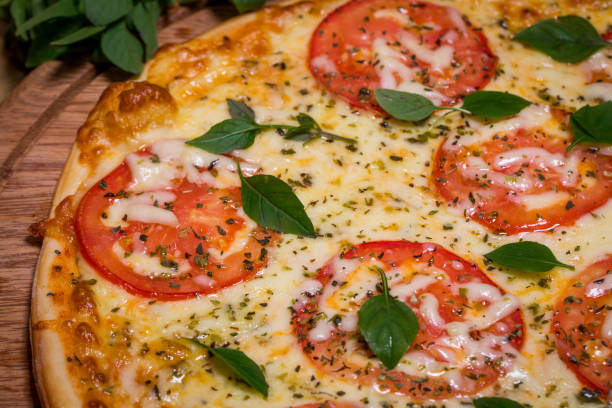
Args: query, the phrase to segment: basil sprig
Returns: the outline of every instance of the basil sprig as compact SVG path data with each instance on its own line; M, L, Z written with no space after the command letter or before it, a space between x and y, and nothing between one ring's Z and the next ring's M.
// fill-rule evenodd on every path
M501 266L523 271L536 273L548 271L557 266L574 270L573 266L562 263L558 261L550 249L546 246L533 241L521 241L504 245L486 254L485 257Z
M574 135L574 139L572 143L566 150L569 151L580 142L587 142L607 144L612 144L612 102L608 101L598 105L592 106L587 105L583 107L570 116L570 126Z
M224 154L235 150L249 148L253 143L258 133L265 130L278 129L284 132L285 139L309 142L317 138L340 141L352 144L357 142L353 139L347 138L323 131L316 121L304 112L297 115L298 126L269 124L261 125L256 122L253 110L245 104L231 99L227 99L229 113L232 118L223 121L211 127L204 135L186 142L189 145L217 154Z
M588 20L578 16L572 15L566 15L542 20L533 25L528 27L517 34L514 39L523 43L529 45L551 57L556 61L574 63L582 61L586 59L603 47L612 45L611 43L601 38L597 31Z
M523 408L523 405L513 400L501 397L481 397L473 400L474 407L477 408Z
M496 119L516 114L532 103L516 95L504 92L492 91L479 91L469 94L464 98L463 105L459 108L444 106L437 106L424 96L417 94L389 89L380 88L374 90L375 97L380 106L388 113L399 120L417 121L425 119L437 110L446 110L463 113L490 119Z
M239 161L237 163L241 184L241 196L243 209L247 216L260 225L280 232L312 237L316 236L313 224L306 213L303 205L294 193L289 185L280 179L270 175L256 175L249 177L243 177Z
M382 362L387 368L391 369L395 367L413 342L419 329L418 321L414 312L404 303L391 297L385 273L381 268L375 267L381 278L382 282L383 294L375 296L367 300L361 307L358 313L358 323L360 331L372 351Z
M189 338L183 338L203 348L212 353L215 357L220 359L234 372L251 387L267 398L269 387L263 374L259 366L242 351L235 349L220 347L212 347L202 343L195 339Z
M130 73L137 73L142 70L144 61L150 58L158 47L156 23L163 9L169 6L178 4L178 0L51 0L44 1L7 0L0 2L0 14L10 18L19 48L26 50L25 66L31 68L69 52L91 52L92 58L95 62L109 62ZM181 3L187 3L194 0L182 0Z

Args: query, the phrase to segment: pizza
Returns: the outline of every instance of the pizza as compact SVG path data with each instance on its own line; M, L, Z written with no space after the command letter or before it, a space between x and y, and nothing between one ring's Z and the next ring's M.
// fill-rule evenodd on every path
M82 125L57 188L50 217L30 229L44 238L33 289L31 327L34 372L41 401L46 407L269 407L320 408L399 407L557 407L604 406L612 401L612 151L609 145L612 90L612 4L605 0L482 0L306 0L275 5L232 19L193 40L160 48L137 80L110 84ZM542 36L571 32L551 45Z

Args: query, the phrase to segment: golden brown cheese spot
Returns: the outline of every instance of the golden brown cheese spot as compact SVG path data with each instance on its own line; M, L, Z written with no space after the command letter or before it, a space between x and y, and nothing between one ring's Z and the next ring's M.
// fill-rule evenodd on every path
M612 0L565 0L560 2L548 0L518 0L516 1L498 1L495 5L500 12L500 15L507 20L509 28L513 31L518 31L537 22L542 19L549 18L566 14L573 14L584 15L590 11L599 10L606 8L612 7Z
M107 406L103 403L98 400L90 400L87 404L87 408L107 408Z
M97 309L92 290L91 290L87 284L83 283L78 283L75 287L71 295L71 299L73 311L77 313L92 317L96 322L97 318Z
M177 111L177 107L171 95L162 87L146 82L126 82L122 83L113 83L106 89L85 123L79 130L77 136L77 144L81 152L79 159L81 163L87 165L93 169L97 164L101 156L119 144L124 143L135 143L133 136L137 133L152 128L171 124Z
M94 332L91 327L88 323L83 322L78 324L75 330L75 334L78 339L83 342L87 344L97 344L98 342L97 338Z
M50 237L69 244L73 244L75 239L73 223L74 225L74 217L73 196L68 196L61 201L55 209L54 213L54 217L46 219L30 225L28 231L32 236L41 238L44 237Z
M174 98L182 104L189 103L206 95L208 91L221 83L241 82L258 74L269 79L270 70L258 63L261 58L271 55L270 34L281 32L286 21L297 13L303 13L312 7L311 2L302 2L285 7L273 6L262 9L252 21L241 25L228 32L202 39L197 38L185 44L165 47L159 51L147 70L147 81L167 88Z

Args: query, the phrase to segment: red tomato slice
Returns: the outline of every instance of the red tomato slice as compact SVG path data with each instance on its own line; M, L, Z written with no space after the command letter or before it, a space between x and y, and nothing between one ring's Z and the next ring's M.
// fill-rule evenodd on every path
M400 85L415 80L417 88L432 90L439 94L436 102L446 105L453 105L466 95L484 87L493 76L497 59L492 53L482 32L474 28L460 12L454 8L421 1L407 0L354 0L334 10L319 25L312 35L309 62L312 73L324 86L354 106L381 112L372 92L377 88L391 88L414 92L415 83L409 89ZM384 54L374 49L385 49Z
M299 343L311 361L324 372L368 387L373 386L381 392L409 396L419 401L471 395L493 383L511 367L523 344L523 322L517 298L506 294L477 267L435 244L398 241L386 242L382 241L357 245L329 261L320 271L316 279L305 283L306 288L294 306L294 325ZM400 364L394 370L387 370L369 350L357 329L356 313L368 296L376 295L377 272L373 271L372 264L384 269L388 277L391 294L406 302L417 315L420 329L411 347ZM330 304L340 311L334 316L328 316ZM505 311L494 315L493 309Z
M261 228L249 231L242 248L232 249L233 242L244 235L245 221L238 211L241 206L240 187L215 188L205 184L200 185L191 183L185 179L173 180L173 186L162 192L175 194L176 199L170 203L158 203L157 207L164 207L172 212L178 221L176 226L127 220L126 225L113 227L106 225L104 220L113 202L136 196L125 192L133 178L129 166L124 162L87 192L81 202L76 215L75 228L79 244L84 257L102 276L133 294L161 299L181 299L199 294L214 293L225 287L250 278L267 265L267 251L265 247L276 241L276 234ZM162 273L151 274L150 268L141 269L129 263L136 255ZM143 152L143 159L153 155ZM232 251L223 258L222 251ZM144 196L160 192L145 192Z
M437 190L451 205L464 209L464 214L495 232L509 234L530 231L546 231L561 225L571 225L580 217L606 203L612 195L612 156L601 154L596 150L576 148L566 155L567 139L552 136L539 129L522 128L506 134L498 132L488 140L467 146L461 145L461 138L456 146L449 140L443 142L437 152L432 177Z
M556 338L556 344L559 355L569 368L573 370L581 381L586 385L602 392L605 401L612 389L612 255L608 255L605 259L591 265L583 271L577 279L570 284L558 300L553 316L551 329Z

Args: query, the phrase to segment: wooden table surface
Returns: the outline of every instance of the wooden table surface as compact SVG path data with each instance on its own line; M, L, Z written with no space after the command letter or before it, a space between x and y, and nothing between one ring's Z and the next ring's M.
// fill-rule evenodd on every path
M55 188L78 129L102 92L111 81L128 79L125 75L113 70L101 72L85 61L67 63L52 61L42 65L28 75L0 106L0 234L0 349L0 407L30 407L39 405L32 380L28 323L32 280L41 243L27 234L28 226L48 215ZM173 10L159 33L160 44L183 41L202 33L235 14L234 9L225 3L204 8L181 8Z

